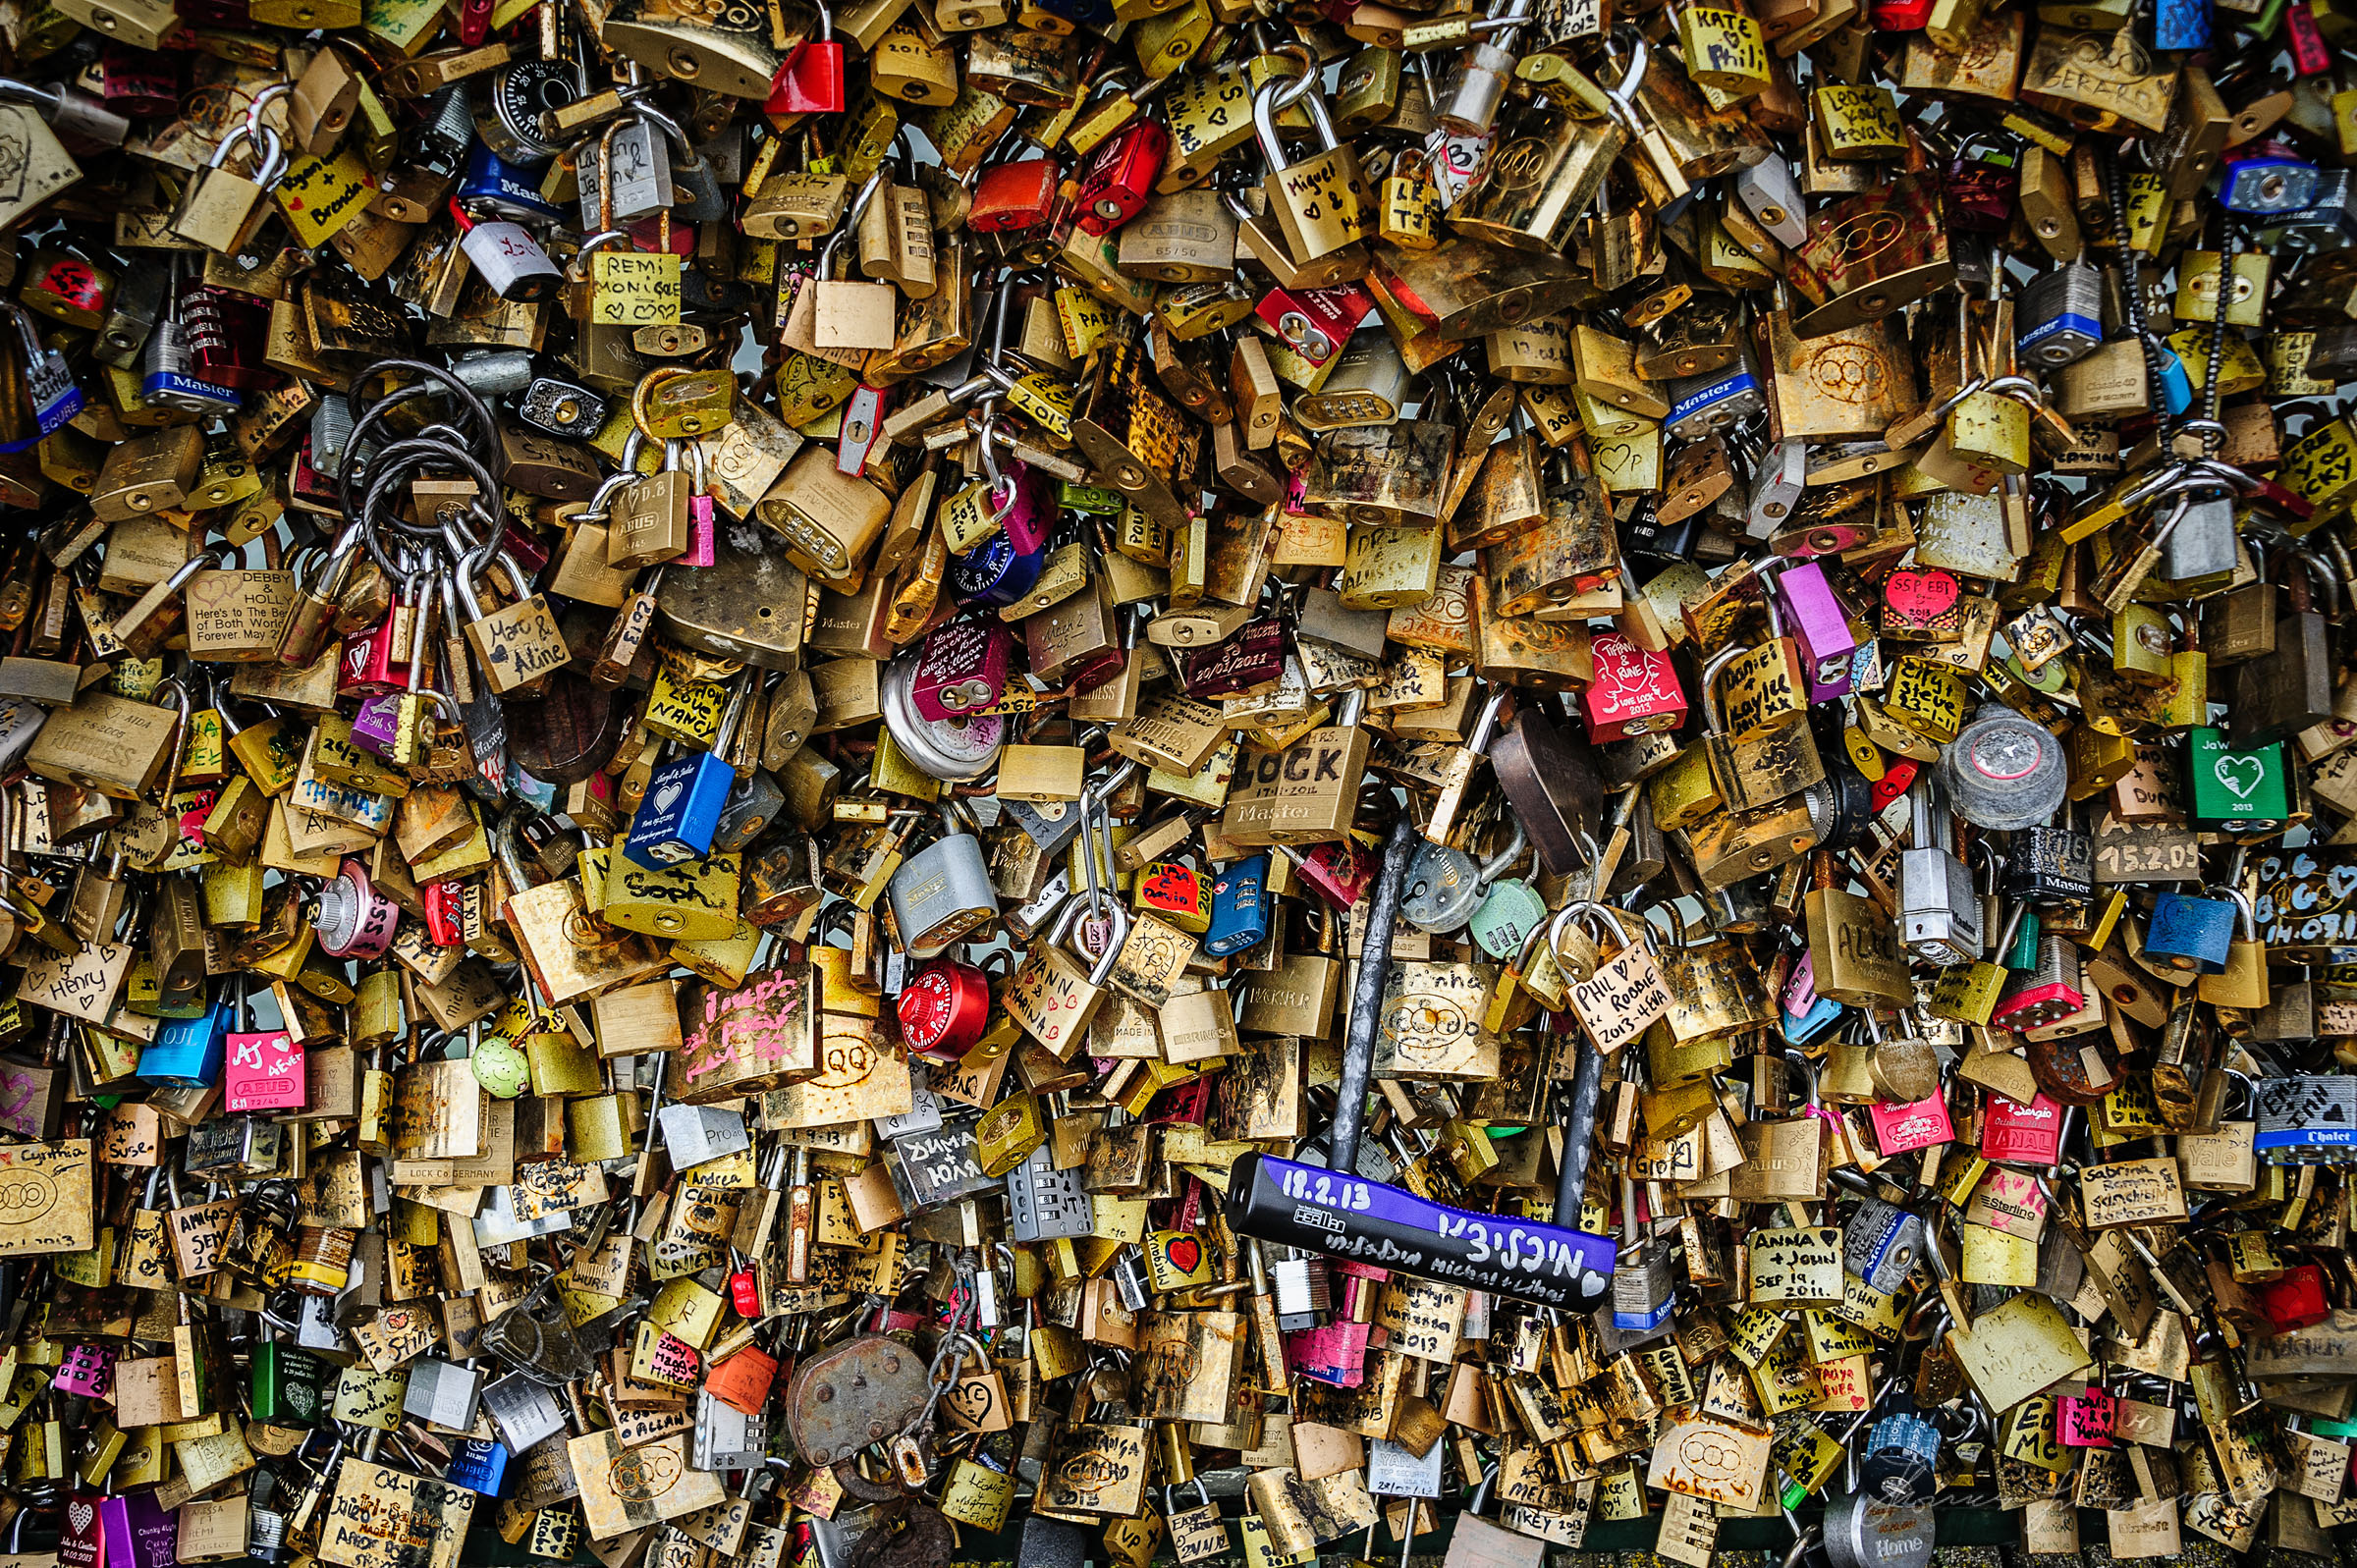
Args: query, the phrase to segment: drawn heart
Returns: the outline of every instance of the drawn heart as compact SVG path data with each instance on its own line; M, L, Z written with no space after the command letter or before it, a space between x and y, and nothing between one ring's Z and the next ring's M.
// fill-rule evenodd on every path
M1166 1246L1166 1255L1174 1268L1181 1273L1193 1274L1201 1260L1201 1246L1199 1238L1191 1235L1183 1235L1172 1239Z
M71 1503L69 1507L69 1515L75 1533L79 1536L86 1534L94 1519L94 1506L82 1503Z
M2239 799L2247 799L2264 776L2265 766L2259 758L2245 754L2220 756L2214 763L2214 772L2220 783Z
M1957 579L1947 571L1903 569L1892 573L1886 582L1886 601L1892 610L1913 623L1921 624L1931 622L1955 605L1960 589Z
M2357 866L2333 866L2325 871L2326 886L2331 899L2336 904L2348 898L2352 892L2357 892Z

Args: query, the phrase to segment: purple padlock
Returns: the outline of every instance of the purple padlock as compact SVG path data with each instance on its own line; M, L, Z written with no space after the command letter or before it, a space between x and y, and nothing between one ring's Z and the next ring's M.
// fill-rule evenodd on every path
M1028 555L1045 549L1050 530L1058 515L1058 509L1048 487L1047 475L1017 460L1001 470L1000 484L1013 487L1013 503L1001 525L1017 554ZM1001 491L994 487L991 498L994 507L1000 504Z
M110 1348L77 1343L67 1351L53 1379L53 1387L63 1392L103 1399L110 1392L116 1352Z
M675 563L681 566L694 568L708 568L716 565L716 552L714 501L710 495L698 494L691 498L689 508L689 547Z
M1851 688L1851 663L1857 644L1840 604L1827 580L1823 567L1814 560L1787 565L1773 578L1772 591L1778 595L1783 620L1794 638L1809 702L1816 703L1847 695Z
M934 628L924 639L911 682L910 701L922 717L935 722L959 718L988 707L998 700L1007 682L1013 632L998 621L954 620Z
M691 568L709 568L716 562L714 500L708 489L707 461L702 442L690 442L685 445L691 463L692 481L688 506L689 542L685 551L674 560L675 565ZM670 463L675 443L666 442L666 463Z
M400 694L385 694L364 699L352 721L352 737L356 745L379 757L390 757L400 732Z
M99 1513L105 1539L105 1568L173 1568L177 1561L178 1510L160 1508L152 1490L99 1498Z

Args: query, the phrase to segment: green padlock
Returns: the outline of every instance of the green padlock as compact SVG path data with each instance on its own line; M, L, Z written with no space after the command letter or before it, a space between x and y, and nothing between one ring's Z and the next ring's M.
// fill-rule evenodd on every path
M315 1356L289 1343L261 1340L252 1347L249 1375L249 1395L254 1421L278 1426L305 1428L315 1425L327 1412L327 1387L336 1369Z
M2289 811L2280 741L2243 750L2230 747L2221 729L2200 728L2190 731L2189 763L2194 815L2198 821L2248 827L2284 820Z

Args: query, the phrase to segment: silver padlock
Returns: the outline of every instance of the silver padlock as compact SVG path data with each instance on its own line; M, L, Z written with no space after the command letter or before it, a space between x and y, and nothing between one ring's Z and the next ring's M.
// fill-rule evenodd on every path
M323 395L312 413L309 432L311 447L310 460L314 468L323 473L333 474L341 471L355 427L355 419L348 400L339 392Z
M1877 1291L1893 1295L1905 1279L1922 1248L1924 1227L1922 1218L1884 1200L1868 1197L1846 1222L1843 1232L1843 1268Z
M1461 850L1428 841L1421 843L1409 863L1402 887L1399 915L1420 929L1438 936L1461 928L1479 907L1491 884L1519 859L1528 843L1524 829L1516 821L1508 842L1500 852L1477 864Z
M750 1144L741 1112L726 1107L714 1106L665 1105L656 1118L672 1167L682 1170L748 1149Z
M2162 574L2172 583L2190 583L2209 578L2226 579L2239 568L2241 558L2232 499L2222 495L2193 501L2168 536L2164 551Z
M1806 237L1805 206L1794 171L1783 159L1773 156L1737 170L1728 178L1735 196L1765 231L1787 249L1799 248Z
M1093 1223L1093 1200L1081 1185L1081 1170L1058 1170L1054 1164L1052 1146L1044 1143L1004 1176L1010 1240L1026 1243L1086 1235Z
M566 1429L566 1413L551 1389L539 1382L517 1373L484 1386L479 1400L483 1411L492 1421L502 1440L512 1453L521 1453Z
M480 220L462 215L461 249L486 285L503 299L524 303L550 297L564 282L564 275L525 229L505 219Z
M2034 279L2021 293L2019 307L2020 330L2016 345L2019 355L2029 362L2052 369L2071 364L2102 345L2103 278L2096 268L2073 259Z
M471 390L484 397L502 397L522 391L531 383L533 375L533 355L524 350L485 350L459 355L450 365L451 374Z
M1519 30L1532 10L1532 0L1510 0L1507 5L1472 27L1477 35L1471 46L1460 51L1440 93L1438 118L1445 129L1454 134L1478 135L1489 134L1517 62L1512 48Z
M1621 1178L1621 1245L1612 1281L1612 1325L1625 1333L1650 1334L1669 1321L1674 1297L1667 1249L1654 1245L1651 1235L1640 1235L1633 1179Z
M1771 445L1753 469L1746 513L1746 526L1749 536L1764 539L1785 525L1806 487L1807 444L1799 441L1784 441Z
M1967 868L1952 852L1946 793L1934 773L1926 769L1908 789L1912 826L1910 846L1901 853L1902 934L1911 956L1941 964L1971 963L1980 957L1983 946L1982 905Z
M529 166L545 165L564 149L542 133L542 115L573 103L580 95L576 67L565 61L526 60L505 66L475 79L476 88L473 123L484 144L506 162Z
M917 959L931 958L998 915L997 896L991 883L980 840L958 820L963 810L953 802L944 802L945 836L911 856L895 872L888 889L891 909L906 952Z
M26 392L36 417L39 436L45 439L81 411L84 400L61 351L43 346L28 311L13 303L8 307L14 320L26 365Z
M482 1383L481 1372L472 1367L424 1357L411 1363L404 1400L404 1413L428 1424L465 1432L474 1426Z
M691 1463L695 1469L713 1472L732 1472L764 1467L769 1425L765 1416L748 1415L712 1396L708 1388L699 1388Z
M672 207L676 193L668 147L661 133L651 121L641 116L610 127L600 138L595 155L580 158L579 192L584 224L609 227L604 218L620 224ZM602 187L610 160L613 188L610 211L605 207Z

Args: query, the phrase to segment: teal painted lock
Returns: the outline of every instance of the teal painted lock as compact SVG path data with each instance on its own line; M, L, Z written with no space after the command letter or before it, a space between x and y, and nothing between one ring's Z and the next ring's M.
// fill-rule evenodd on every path
M2028 972L2037 968L2039 947L2040 920L2036 911L2024 909L2021 914L2012 942L2006 946L2001 959L2002 966L2010 971Z
M2199 727L2190 732L2189 763L2194 815L2200 822L2227 824L2255 830L2265 824L2281 822L2289 813L2281 741L2240 750L2229 745L2223 730Z
M1529 883L1514 877L1493 883L1483 900L1468 922L1468 929L1477 946L1493 959L1506 963L1516 956L1531 933L1547 922L1548 912L1545 900Z
M2215 975L2223 972L2235 931L2238 907L2228 898L2165 892L2159 895L2145 937L2145 955L2172 969L2191 974Z

